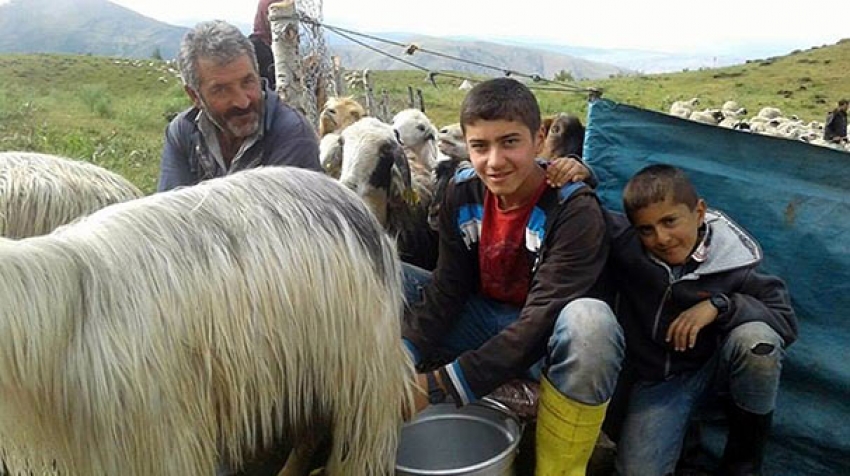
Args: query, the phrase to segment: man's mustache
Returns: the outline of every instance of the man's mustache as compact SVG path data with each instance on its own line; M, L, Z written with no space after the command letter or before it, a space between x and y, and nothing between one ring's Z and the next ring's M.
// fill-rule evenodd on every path
M257 113L256 108L252 107L246 108L232 108L227 111L224 118L230 119L231 118L244 116L253 113Z

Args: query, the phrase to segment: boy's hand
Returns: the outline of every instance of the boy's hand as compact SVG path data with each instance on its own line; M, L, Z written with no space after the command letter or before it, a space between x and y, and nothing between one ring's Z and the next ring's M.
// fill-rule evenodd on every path
M424 373L416 374L416 383L413 388L414 398L414 407L412 412L405 408L403 413L406 421L412 418L421 411L425 409L429 405L428 394L428 385L426 376Z
M584 181L590 177L590 173L587 167L580 161L571 157L561 157L550 161L546 169L547 183L554 188L558 188L570 182Z
M704 300L681 313L672 323L668 329L666 336L666 342L672 342L675 351L684 351L694 347L696 342L697 336L701 329L715 320L718 314L718 310L713 306L709 300Z

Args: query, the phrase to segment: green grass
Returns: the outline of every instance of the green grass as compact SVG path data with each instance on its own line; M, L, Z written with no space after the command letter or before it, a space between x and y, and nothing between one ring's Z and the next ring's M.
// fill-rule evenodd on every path
M0 59L0 77L5 78L0 85L0 150L24 150L57 154L94 163L123 175L147 193L153 192L155 188L166 118L189 105L178 79L167 71L167 65L161 61L134 61L115 58L62 55L2 55Z
M162 61L67 55L0 55L0 150L22 150L52 153L93 162L123 175L147 193L154 192L167 117L190 105L179 81ZM754 114L765 105L779 107L786 115L795 114L804 120L822 120L840 97L848 96L846 71L850 71L850 39L834 45L795 52L782 57L750 61L746 64L724 68L578 82L577 86L602 88L606 98L648 109L666 112L674 101L699 96L702 107L718 107L728 100L735 100ZM438 75L435 88L421 71L372 71L372 82L376 98L380 99L382 90L387 90L391 113L409 106L408 86L422 91L426 112L439 127L457 121L459 106L465 93L457 89L460 80ZM570 112L585 117L588 98L582 93L537 91L543 115ZM353 89L347 93L362 100L363 89Z

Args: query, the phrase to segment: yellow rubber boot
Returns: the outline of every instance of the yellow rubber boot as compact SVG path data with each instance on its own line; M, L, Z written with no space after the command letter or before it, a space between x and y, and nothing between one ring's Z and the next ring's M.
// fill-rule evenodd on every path
M536 476L584 476L588 462L597 440L607 407L607 402L600 405L588 405L569 399L553 386L547 379L542 378L536 432Z

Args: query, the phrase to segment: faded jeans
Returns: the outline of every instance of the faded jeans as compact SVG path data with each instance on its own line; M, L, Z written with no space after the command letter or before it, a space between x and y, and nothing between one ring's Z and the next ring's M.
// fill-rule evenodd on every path
M569 398L588 405L599 405L609 400L613 393L623 358L625 346L623 332L609 306L603 302L595 299L584 298L574 300L565 306L559 315L548 343L547 355L528 370L528 377L539 380L544 370L551 383ZM493 300L480 295L474 295L469 299L451 331L442 339L441 346L451 355L456 356L466 351L476 349L518 319L521 308ZM431 280L431 273L411 265L403 264L405 297L408 303L416 303L422 299L422 288Z
M714 356L698 371L680 374L661 382L638 381L631 390L628 409L618 447L616 466L617 474L623 476L660 476L673 474L682 449L685 433L691 417L699 407L706 404L719 393L728 393L735 405L750 413L765 414L774 411L784 350L782 338L766 324L759 322L749 322L741 325L732 330Z

